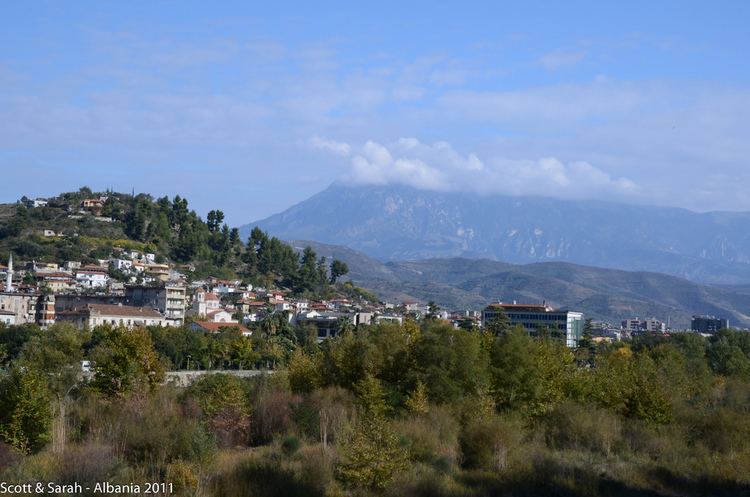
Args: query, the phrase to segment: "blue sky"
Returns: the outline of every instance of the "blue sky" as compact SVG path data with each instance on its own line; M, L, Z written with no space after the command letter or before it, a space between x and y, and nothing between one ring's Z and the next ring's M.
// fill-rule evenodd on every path
M3 175L1 201L13 201L23 195L44 196L80 186L187 196L199 212L221 207L234 225L259 219L306 198L336 180L355 183L404 183L431 189L606 199L687 207L696 210L750 210L750 84L748 2L319 2L23 2L4 2L0 33L0 164Z

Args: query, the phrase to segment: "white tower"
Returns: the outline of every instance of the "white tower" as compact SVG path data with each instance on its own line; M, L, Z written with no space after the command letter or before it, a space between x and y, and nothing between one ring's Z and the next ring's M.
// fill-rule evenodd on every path
M10 253L8 264L6 281L5 290L7 292L12 292L13 290L12 286L13 268L13 262L12 253Z

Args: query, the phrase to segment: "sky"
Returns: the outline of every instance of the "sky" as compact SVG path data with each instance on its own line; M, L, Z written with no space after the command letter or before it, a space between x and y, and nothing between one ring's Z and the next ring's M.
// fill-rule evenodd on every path
M0 202L89 188L187 197L200 214L219 207L233 226L258 220L301 201L336 181L354 184L405 184L433 190L600 199L683 207L695 210L750 210L750 126L749 1L437 2L373 2L7 1L0 19Z

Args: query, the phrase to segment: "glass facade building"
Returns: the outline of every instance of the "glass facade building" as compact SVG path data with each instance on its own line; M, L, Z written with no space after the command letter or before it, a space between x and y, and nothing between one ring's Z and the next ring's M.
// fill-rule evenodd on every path
M521 325L531 336L536 336L541 332L546 332L549 336L563 340L568 347L575 348L582 337L584 324L583 313L574 311L554 309L546 305L524 304L508 304L499 303L489 305L483 312L483 323L487 323L502 312L506 315L512 326Z

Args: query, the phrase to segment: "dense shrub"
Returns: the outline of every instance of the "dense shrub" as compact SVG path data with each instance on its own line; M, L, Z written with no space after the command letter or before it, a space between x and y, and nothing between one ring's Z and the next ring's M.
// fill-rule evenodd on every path
M500 471L507 468L514 452L521 442L520 436L522 432L519 422L493 416L488 418L473 420L462 429L459 439L463 467L471 469L481 469L495 471Z
M617 415L605 410L594 407L582 405L570 402L566 402L557 406L544 416L539 423L544 430L546 442L549 447L559 450L571 449L579 451L584 450L609 456L621 442L621 421Z

